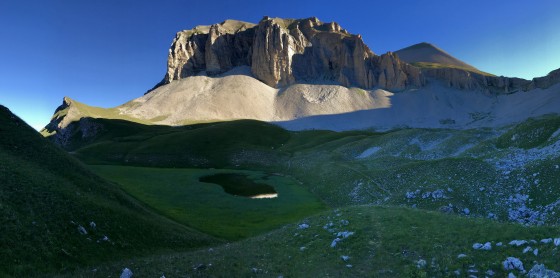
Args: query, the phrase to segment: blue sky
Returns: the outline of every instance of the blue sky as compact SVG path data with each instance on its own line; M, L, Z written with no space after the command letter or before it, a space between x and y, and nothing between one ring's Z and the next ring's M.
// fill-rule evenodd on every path
M425 41L436 45L458 58L482 70L499 75L529 78L545 75L560 66L560 2L554 0L532 1L483 1L479 0L461 1L438 0L408 1L399 0L387 1L276 1L258 0L222 1L179 1L105 0L91 1L69 0L1 0L0 6L0 102L36 128L46 124L65 95L93 106L113 107L140 96L164 77L168 47L177 31L200 25L208 25L228 19L237 19L256 23L265 15L276 17L303 18L314 16L325 22L336 21L350 32L360 34L374 52L380 54Z

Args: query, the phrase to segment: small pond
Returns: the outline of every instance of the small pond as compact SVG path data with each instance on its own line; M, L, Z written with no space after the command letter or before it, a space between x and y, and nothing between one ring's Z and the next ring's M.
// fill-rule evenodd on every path
M257 183L252 180L243 174L222 173L198 178L200 182L220 185L226 193L233 195L247 197L256 199L265 198L277 198L277 193L273 186L263 183Z

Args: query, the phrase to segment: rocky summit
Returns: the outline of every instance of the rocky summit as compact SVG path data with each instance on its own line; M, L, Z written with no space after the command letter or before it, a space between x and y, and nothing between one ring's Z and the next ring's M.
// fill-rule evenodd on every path
M377 87L394 90L400 90L422 86L424 82L420 70L400 60L397 56L390 52L379 56L373 53L363 41L360 35L351 34L335 22L324 23L316 18L298 19L285 19L265 17L257 24L229 20L209 26L198 26L192 29L178 32L169 51L167 72L164 79L157 85L162 85L191 76L203 73L214 75L226 72L237 66L249 66L254 77L272 87L276 87L299 83L335 82L346 87L355 86L367 89Z
M433 81L440 82L448 87L464 90L478 90L496 94L506 94L538 88L547 88L556 83L554 78L539 79L532 82L520 78L497 76L484 72L456 58L434 45L427 43L421 43L393 52L377 55L363 42L361 35L350 33L335 22L325 23L316 18L296 19L271 18L266 16L257 24L231 20L209 26L198 26L192 29L177 32L169 50L166 75L154 88L192 76L200 75L215 76L229 71L236 67L248 66L253 77L272 87L278 88L298 83L325 84L336 84L348 87L359 87L363 89L379 88L394 91L419 88Z
M147 124L158 124L178 126L193 123L251 119L275 123L292 130L320 128L333 130L374 129L384 130L399 127L442 128L471 128L503 126L557 111L560 100L558 93L560 69L544 77L535 78L531 81L513 77L496 76L482 71L456 58L433 44L421 43L381 55L374 54L359 35L352 34L335 22L325 23L314 17L303 19L286 19L265 17L257 24L231 20L209 26L200 26L178 32L170 46L165 77L149 93L114 108L106 109L91 107L66 98L44 131L65 142L67 136L73 132L68 125L84 118L100 118L117 119ZM93 130L87 120L78 129Z

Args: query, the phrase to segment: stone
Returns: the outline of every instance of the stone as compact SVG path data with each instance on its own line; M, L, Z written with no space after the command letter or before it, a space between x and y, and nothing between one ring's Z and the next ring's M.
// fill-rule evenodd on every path
M342 240L339 238L335 238L332 242L330 246L332 248L336 247L337 243Z
M120 276L120 278L131 278L133 276L133 272L129 269L128 268L124 268Z
M560 273L552 270L547 269L544 265L545 264L535 264L527 274L527 277L532 278L539 278L543 277L552 278L560 278Z
M509 242L509 245L513 245L518 247L523 245L528 243L527 242L526 240L511 240L513 241Z
M489 242L484 243L486 244L477 243L473 244L473 249L478 250L491 250L492 248L491 243Z
M427 264L427 262L425 260L421 259L417 261L417 268L422 269L420 268L425 268Z
M83 235L87 235L88 233L87 231L83 226L79 225L78 228L79 233Z
M516 270L523 271L526 269L524 269L522 261L517 258L513 257L508 257L502 263L505 270Z

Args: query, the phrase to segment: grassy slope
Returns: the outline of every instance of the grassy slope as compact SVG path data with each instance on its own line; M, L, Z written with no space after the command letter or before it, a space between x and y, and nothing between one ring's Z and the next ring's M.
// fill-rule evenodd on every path
M466 208L473 214L486 217L490 212L503 220L510 218L509 213L512 208L509 199L517 194L530 195L533 200L525 206L541 210L546 205L552 204L560 195L560 190L554 183L560 176L560 170L554 167L560 163L556 148L551 148L547 153L540 150L554 145L560 137L553 134L559 127L560 117L552 115L526 121L516 126L499 130L482 129L476 130L450 130L406 129L380 133L362 131L348 132L314 131L288 132L274 126L254 121L238 121L177 128L153 126L153 130L162 129L160 134L149 133L141 128L152 128L125 122L119 123L128 126L117 130L136 130L127 136L120 134L108 125L106 131L92 144L76 151L78 157L89 163L169 167L225 167L250 170L254 169L288 174L303 182L304 186L330 206L340 206L371 203L393 205L406 205L435 210L445 209L451 204L455 213L462 213ZM537 220L528 215L514 221L525 222L557 224L559 220L550 214ZM443 198L422 198L422 194L442 189L445 193ZM377 152L368 157L358 158L361 153L372 147L379 148ZM415 198L405 198L407 192L419 191ZM551 195L535 194L540 189L548 191ZM560 206L554 206L550 212L560 213Z
M148 125L158 120L159 119L145 120L136 118L121 114L118 108L104 108L92 106L73 100L67 97L64 98L64 103L70 104L63 108L59 107L53 116L52 120L58 119L62 120L63 118L68 117L67 121L72 122L78 121L82 118L97 118L117 120L123 120ZM48 136L52 135L57 131L51 130L48 125L47 127L40 131L44 136Z
M144 202L171 219L212 235L223 238L232 239L244 238L268 231L288 223L292 223L305 217L323 210L324 206L320 201L289 177L274 175L266 175L262 172L230 170L206 169L170 169L116 166L91 166L96 173L111 180L118 182L125 191ZM221 186L198 182L200 177L219 173L235 173L248 175L249 179L272 185L278 194L278 198L270 199L251 199L243 197L233 196L224 192Z
M113 185L88 171L76 160L43 138L36 132L4 107L0 107L0 177L2 186L0 188L0 217L2 221L0 228L0 236L2 244L0 251L0 276L30 276L34 273L63 272L73 268L121 258L151 253L158 253L216 244L217 240L156 215ZM89 232L85 236L79 232L80 225ZM89 225L92 221L96 224L95 229ZM104 236L109 237L107 241L101 240Z
M493 212L499 220L535 224L530 218L508 219L509 210L522 206L542 212L544 206L559 201L560 189L556 184L560 176L558 149L559 135L556 129L559 116L548 116L499 130L442 130L404 129L384 133L315 131L287 132L267 124L251 121L241 121L201 125L176 129L161 127L161 133L153 135L144 131L116 136L110 127L89 145L76 150L77 156L90 163L142 165L146 166L203 167L213 166L286 173L294 177L329 206L344 207L354 204L377 204L394 206L389 208L340 208L352 224L346 229L359 231L366 238L354 237L356 241L345 249L331 253L328 247L334 236L320 231L330 216L322 215L308 219L312 226L309 234L300 239L293 225L270 234L215 249L211 252L202 251L138 260L150 267L139 267L138 272L153 274L184 272L202 276L229 273L242 276L251 275L253 266L260 273L304 276L309 273L337 275L406 276L414 275L447 276L456 268L464 272L473 263L479 271L501 271L499 265L508 255L522 258L529 268L534 260L554 269L558 251L550 246L538 246L542 255L522 254L521 249L509 247L488 252L473 252L471 245L476 242L507 242L513 239L537 239L560 236L557 227L530 228L481 219ZM394 207L411 206L431 210L443 210L462 215L467 207L475 219ZM558 225L559 206L549 209L545 223ZM421 258L428 261L429 269L417 270L414 261ZM525 203L512 202L511 197L527 194L531 200ZM353 268L346 268L339 255L350 255ZM444 197L421 196L442 189ZM208 270L193 273L193 268L202 263ZM362 158L357 158L371 147L379 149ZM459 252L470 256L464 261L457 260ZM140 130L134 124L122 122L129 129ZM406 193L419 191L418 196L408 199ZM303 245L311 252L300 252ZM287 266L294 264L293 271ZM342 220L331 215L331 219ZM317 250L314 242L319 242Z
M559 227L537 227L529 228L517 225L500 223L479 219L470 219L433 212L400 208L357 206L323 213L284 227L271 233L228 245L200 251L142 258L99 267L96 275L109 275L118 272L123 265L132 266L132 270L139 276L154 277L164 274L168 277L182 276L195 277L217 277L225 275L232 277L310 277L446 277L455 276L453 272L460 271L460 277L466 277L469 270L476 270L480 274L492 269L499 278L507 276L501 265L507 257L514 256L522 260L526 269L530 269L534 262L543 264L550 269L560 270L557 264L560 251L551 244L530 244L539 250L539 256L521 251L527 246L513 247L506 244L512 240L539 240L560 235ZM350 231L355 233L338 243L334 248L329 247L339 231ZM472 244L490 242L493 248L489 251L473 250ZM428 264L422 268L417 267L417 260L425 260ZM311 227L305 229L299 229L298 223L306 223ZM88 270L77 274L94 277ZM349 256L348 262L343 261L340 256ZM467 258L458 258L458 254L466 254ZM500 241L506 246L500 247L495 245Z
M77 150L78 157L89 163L113 163L131 165L170 167L180 166L223 167L229 165L235 160L243 160L248 156L275 157L274 149L279 147L290 138L290 133L274 125L251 120L203 124L179 127L161 126L147 126L124 121L100 119L93 119L94 122L103 125L102 130L94 136L85 140L80 132L73 135L72 146L69 150Z
M474 68L460 67L462 66L452 65L442 64L438 63L422 62L413 62L412 65L419 68L424 69L422 68L428 69L432 69L449 68L458 69L475 73L480 74L486 76L496 76L494 75Z

